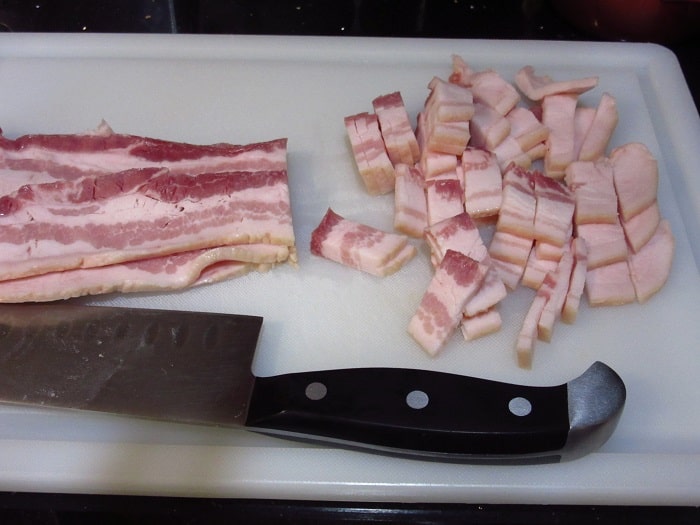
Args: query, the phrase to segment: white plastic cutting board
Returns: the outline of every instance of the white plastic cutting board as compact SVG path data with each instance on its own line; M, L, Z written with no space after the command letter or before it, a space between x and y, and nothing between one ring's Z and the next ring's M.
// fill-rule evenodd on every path
M126 418L0 407L0 490L15 490L362 500L479 502L693 504L700 502L700 316L696 307L700 296L700 181L695 173L700 165L700 121L674 55L655 45L588 43L168 35L1 35L0 40L0 126L9 138L28 133L71 133L91 129L103 118L117 131L196 143L219 142L247 143L288 136L290 183L300 268L287 267L181 293L102 297L86 303L259 314L265 323L254 368L259 375L325 368L361 366L397 366L434 369L528 384L561 384L580 374L596 359L610 364L627 382L628 402L616 433L599 452L567 464L518 467L471 466L414 461L298 444L242 432L135 421ZM621 119L611 143L644 142L660 161L660 212L670 220L677 243L672 274L665 288L645 305L593 309L584 304L575 326L557 325L551 344L538 344L532 372L517 369L512 347L531 295L525 290L512 294L501 308L505 326L501 333L467 344L457 335L438 358L428 358L406 334L406 326L432 274L425 249L400 273L382 280L309 255L309 235L329 206L343 216L390 230L393 197L367 197L356 174L345 135L343 116L371 110L371 99L399 89L413 119L422 105L432 76L448 77L453 53L459 54L475 69L494 68L509 80L522 65L532 64L538 73L564 79L598 74L599 88L582 96L582 102L594 106L605 90L616 96Z

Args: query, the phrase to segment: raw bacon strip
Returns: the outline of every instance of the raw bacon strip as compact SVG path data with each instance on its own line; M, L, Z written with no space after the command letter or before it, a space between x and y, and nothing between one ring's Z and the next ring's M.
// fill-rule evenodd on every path
M541 100L547 96L562 94L581 94L597 86L598 82L598 77L587 77L578 79L562 81L554 81L550 76L537 76L533 67L529 65L523 67L516 73L515 80L516 85L527 98L533 101L537 101Z
M578 160L595 160L604 156L609 142L617 125L619 118L615 99L607 93L604 93L595 112L593 119L580 148L578 155Z
M628 262L632 281L638 302L643 303L661 289L667 280L671 270L675 245L675 241L668 220L662 220L652 238L636 253L631 255Z
M533 174L524 169L511 165L506 170L503 177L503 199L497 223L497 230L520 236L529 239L534 239L534 224L536 205Z
M394 190L395 182L395 175L393 166L387 154L379 127L378 119L376 115L365 112L355 115L345 117L344 122L357 168L367 191L372 195L386 194Z
M636 301L636 294L627 261L622 261L592 269L588 269L586 277L585 290L588 300L589 305L594 306L607 306L627 304Z
M425 186L427 205L428 224L432 225L459 214L464 211L463 198L465 194L457 174L449 175L442 175L425 181Z
M569 190L564 184L545 176L538 172L534 172L536 203L536 208L534 222L534 240L558 246L564 246L571 237L570 233L575 206L574 199Z
M394 92L375 98L372 102L375 113L378 119L381 132L389 158L394 165L401 163L412 165L420 159L420 150L413 130L400 92Z
M655 233L661 219L658 203L656 202L643 211L636 215L628 221L620 220L629 246L633 252L638 252L646 245Z
M562 178L567 166L575 160L575 130L574 121L577 99L576 95L561 94L546 96L542 102L542 123L549 128L550 132L547 139L547 151L545 155L545 172L547 176L555 178Z
M11 193L23 185L68 180L142 168L167 168L171 173L188 175L205 172L256 171L276 171L286 169L286 139L243 145L224 144L196 145L115 133L104 120L95 131L78 134L40 134L26 135L13 140L0 136L0 169L4 170L0 184L0 194Z
M404 235L390 233L346 219L339 215L329 208L317 228L312 232L310 245L311 253L359 270L378 276L386 276L397 271L416 254L415 247L408 243L408 238Z
M469 122L469 126L471 138L469 144L475 147L482 148L493 151L510 133L510 122L501 114L492 108L484 104L475 101L474 106L474 114Z
M10 279L61 270L105 265L208 247L235 244L269 243L287 246L293 252L294 238L286 170L254 172L201 173L193 176L173 175L165 169L146 168L59 182L24 186L18 192L0 197L0 248L0 279Z
M566 168L565 182L573 194L575 203L574 222L577 224L604 223L615 224L618 220L618 211L617 196L614 185L612 164L606 159L600 159L596 161L575 161Z
M464 175L464 207L471 217L479 218L497 215L502 203L502 176L495 155L487 150L469 147L462 154L461 162Z
M411 319L408 326L408 332L421 346L427 353L433 356L437 354L451 336L462 319L462 312L466 303L479 287L488 269L460 252L448 250L434 274L422 298L417 311Z
M593 269L613 263L627 260L628 254L628 249L623 229L619 222L612 224L585 224L577 226L577 235L585 240L588 250L588 265L589 269Z
M658 163L646 146L640 143L628 143L613 150L609 156L613 166L614 183L617 194L620 214L623 220L627 221L653 204L657 199L658 176Z
M274 258L268 262L250 263L238 261L239 247L226 246L199 250L99 267L61 271L12 280L0 281L0 302L6 303L55 301L88 295L111 293L148 292L172 291L202 284L207 284L242 275L255 268L265 270L275 263Z
M426 196L424 188L424 180L419 168L397 163L395 167L396 179L394 209L394 227L397 231L416 238L422 238L424 231L428 224Z
M456 84L447 82L435 77L429 84L430 94L425 104L423 122L424 149L437 152L458 155L465 149L470 138L469 121L474 113L473 97L470 89Z
M576 236L572 241L572 252L574 256L574 264L567 294L562 310L562 321L569 324L574 324L579 308L580 300L584 290L587 270L587 248L584 240Z
M463 336L466 341L470 341L496 332L500 330L502 326L502 318L497 309L491 309L482 313L469 317L463 317L460 326Z

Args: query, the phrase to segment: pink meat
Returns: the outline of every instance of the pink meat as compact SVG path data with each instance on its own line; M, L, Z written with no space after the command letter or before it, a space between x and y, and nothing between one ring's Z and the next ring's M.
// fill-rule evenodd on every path
M497 215L500 209L502 201L502 175L495 155L487 150L468 147L462 155L461 162L464 175L464 203L465 209L473 218L479 218Z
M588 132L591 127L595 117L596 109L591 107L582 106L578 106L575 111L574 118L574 159L580 160L580 154L582 146Z
M675 246L675 242L668 220L661 220L652 238L636 253L631 255L628 261L631 279L635 289L636 297L639 302L645 302L663 287L667 280L671 271Z
M531 172L512 165L505 170L503 177L503 199L497 223L497 230L526 238L532 240L534 236L534 223L536 206L535 187L534 178Z
M569 324L574 323L579 309L580 301L584 290L587 271L587 246L583 239L577 237L572 240L572 252L574 256L574 264L567 294L562 310L562 321Z
M570 285L571 275L574 263L574 255L568 250L563 256L555 272L548 274L553 278L554 282L550 285L544 286L548 279L546 276L543 285L539 289L547 289L547 302L538 321L538 338L543 341L550 342L556 321L560 318L567 296Z
M565 182L573 194L575 202L574 222L578 224L603 223L615 224L618 220L617 196L613 180L613 169L611 163L606 159L600 159L596 161L577 161L573 163L566 169Z
M493 260L487 256L482 259L477 260L488 267L487 272L481 285L474 295L467 301L463 312L467 318L477 316L493 308L507 297L507 289L503 281L497 268L493 265Z
M516 85L527 98L533 101L537 101L541 100L547 96L563 94L581 94L597 86L598 82L598 77L587 77L570 80L559 81L555 81L550 77L545 75L541 76L537 76L533 67L529 65L523 67L516 73L515 80Z
M470 341L496 332L500 330L502 326L502 318L497 309L491 309L481 313L470 317L464 316L460 324L461 331L465 340Z
M329 208L317 228L312 232L310 246L311 253L350 267L378 276L384 276L389 275L397 271L416 254L415 247L408 243L408 238L404 235L385 232L370 226L346 219L339 215Z
M497 271L499 276L506 287L511 290L515 290L518 286L521 280L525 268L524 265L501 260L492 257L492 265Z
M593 269L589 268L586 275L585 288L585 292L587 296L589 305L594 306L607 306L627 304L636 301L636 292L631 277L627 261L622 261L599 267Z
M607 147L618 122L619 118L615 98L605 92L601 98L590 126L587 131L583 140L578 156L578 160L596 160L605 155Z
M375 98L372 103L378 119L381 132L388 155L394 165L401 163L412 165L418 161L420 156L420 150L413 130L400 92L395 92Z
M545 176L538 172L534 172L536 203L536 208L534 222L534 240L559 246L565 245L569 240L575 206L574 198L569 190L564 184Z
M509 135L497 146L492 150L496 156L500 169L503 171L507 170L510 165L514 165L523 169L529 169L532 164L532 158L528 152L524 151L517 139Z
M577 226L577 235L586 241L588 252L588 268L593 269L613 263L627 260L628 254L628 249L623 229L619 222L612 224L585 224Z
M427 213L427 207L423 176L419 168L397 163L395 167L396 180L394 198L394 227L397 231L416 238L422 238L428 224Z
M459 214L464 211L464 206L463 202L464 192L461 182L457 174L450 175L442 175L425 181L428 224L432 225Z
M435 77L429 84L430 94L425 104L423 111L422 131L424 143L424 149L436 152L458 155L465 149L470 138L469 121L474 113L473 97L470 89L456 84L447 82Z
M527 263L532 246L533 241L531 239L516 235L503 231L497 230L493 236L489 248L489 253L492 258L502 261L504 261L519 265L524 269Z
M453 174L456 172L459 161L458 156L451 154L440 153L429 151L424 151L420 160L419 165L425 179L430 179L435 178L441 175L449 174Z
M61 270L105 265L208 247L233 244L270 243L294 248L294 238L286 170L251 172L203 173L192 175L172 174L167 169L143 168L111 174L59 182L24 186L18 192L0 197L0 248L0 278L9 279Z
M560 258L556 260L542 258L538 256L536 247L540 243L536 243L531 250L527 263L522 276L521 283L525 286L537 290L542 284L547 274L556 270L558 266Z
M617 193L620 214L623 220L627 221L653 204L657 199L658 176L658 164L646 146L640 143L629 143L614 149L609 156L613 166L615 188Z
M577 96L568 94L547 95L542 102L542 122L550 131L547 140L547 151L545 155L545 173L549 176L555 178L562 178L568 165L575 160L575 127L574 122L577 103Z
M349 139L355 162L366 189L372 195L385 194L394 190L395 182L395 175L393 166L388 156L379 127L377 115L364 112L359 114L345 117L344 121L347 134Z
M545 142L549 134L549 129L543 125L531 110L523 107L515 107L505 116L510 124L510 134L518 143L522 151L526 151L530 150L539 144Z
M504 116L516 106L520 101L520 96L515 87L504 79L500 74L493 70L488 69L472 74L470 78L471 87L475 102L481 103L491 108L495 111Z
M543 294L535 294L535 296L526 314L516 340L516 353L518 366L525 369L531 369L535 347L538 335L538 322L545 307L547 302L547 297Z
M452 335L462 318L462 313L466 303L479 287L485 275L487 268L465 255L459 252L448 250L434 274L422 298L418 308L408 325L408 332L421 346L429 355L436 355Z
M501 114L492 108L480 102L475 102L474 107L474 114L470 121L470 131L471 139L469 143L472 146L492 150L496 148L510 133L510 122Z
M628 221L621 220L621 223L629 246L632 252L638 252L643 248L656 232L661 219L658 202L651 205Z

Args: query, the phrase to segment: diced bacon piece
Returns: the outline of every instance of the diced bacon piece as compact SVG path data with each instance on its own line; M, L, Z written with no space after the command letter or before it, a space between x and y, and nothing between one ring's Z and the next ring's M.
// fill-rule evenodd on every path
M538 338L543 341L547 342L551 341L552 336L555 323L560 317L568 293L574 261L574 255L568 250L563 256L555 272L549 274L554 280L551 286L546 287L548 291L548 299L544 308L538 321Z
M612 224L585 224L577 226L577 236L585 240L588 250L588 268L593 269L613 263L621 261L626 261L628 256L628 250L626 241L622 227L619 222Z
M464 193L461 183L456 173L452 176L442 175L425 181L425 187L426 195L428 224L432 225L454 216L458 215L464 211L463 199Z
M446 174L451 174L455 173L458 165L458 159L457 155L432 152L426 150L421 157L420 162L420 168L423 175L426 180Z
M425 149L432 151L457 155L461 155L470 139L469 121L474 113L473 97L470 89L435 77L429 84L431 92L427 100L423 111L424 115L422 123L424 127L422 131Z
M589 305L594 306L609 306L627 304L635 301L636 297L636 293L631 278L627 261L622 261L592 269L588 269L585 282L585 290L588 300Z
M536 203L536 208L534 222L534 240L553 244L557 246L563 246L569 241L572 222L575 206L574 199L569 190L564 184L545 176L538 172L534 172Z
M545 307L547 300L546 295L536 294L526 314L516 342L516 353L518 366L529 370L532 366L533 356L538 334L538 321Z
M500 330L502 326L502 319L500 313L495 309L491 309L470 317L463 316L460 326L463 336L466 341L471 341L476 339L496 332Z
M507 290L503 282L497 269L493 266L491 257L480 259L472 258L488 266L488 270L481 285L475 294L470 298L465 306L464 310L465 316L472 317L478 315L492 308L506 298L507 294Z
M560 258L556 260L541 258L538 256L536 247L541 243L536 243L532 249L522 276L521 283L525 286L537 290L542 284L545 278L548 273L556 271Z
M585 241L579 237L572 239L572 252L574 256L574 264L567 294L562 311L562 321L566 323L571 324L575 322L579 308L581 298L584 290L587 271L587 249Z
M628 221L620 220L629 246L633 252L638 252L652 237L657 230L661 218L658 203L654 203Z
M508 136L497 146L493 149L493 153L496 155L500 169L504 171L512 164L524 169L529 169L532 164L532 158L528 152L524 152L516 139L512 136Z
M450 250L458 251L480 262L478 256L471 254L478 252L483 243L479 230L469 214L463 212L459 214L432 225L425 230L425 239L431 251L431 259L434 266L438 266L447 251Z
M474 72L460 55L452 55L452 73L449 78L449 82L455 83L467 87L471 87L472 82L471 79L474 74Z
M567 166L575 160L574 142L575 136L574 120L577 103L577 96L568 94L546 96L542 102L542 123L549 128L550 132L547 139L547 151L545 155L545 172L547 176L555 178L562 178Z
M574 160L581 160L580 157L581 148L585 139L586 135L591 127L596 113L596 109L591 107L582 106L578 106L575 111L574 116Z
M395 182L394 168L388 156L379 127L377 115L365 112L359 114L348 116L344 120L355 162L366 189L372 195L386 194L394 190Z
M377 276L386 276L397 271L416 254L416 248L408 243L408 238L404 235L385 232L367 225L346 219L329 208L317 228L311 233L310 253Z
M607 93L603 93L590 126L585 136L578 155L578 159L583 160L595 160L605 155L607 147L618 122L619 118L615 99Z
M537 241L534 246L536 257L543 261L545 260L550 261L559 262L563 254L567 248L566 244L559 246L547 242ZM571 226L567 234L567 238L571 238L573 230L573 226Z
M486 266L478 263L460 252L448 250L433 276L422 298L417 311L411 319L408 326L408 332L421 346L427 353L433 356L437 354L451 336L462 319L462 314L465 304L481 285L487 270Z
M502 175L495 155L487 150L468 147L464 152L461 160L464 176L464 206L469 215L475 218L487 217L497 215L502 203Z
M543 125L531 110L523 107L515 107L505 116L510 124L510 134L518 143L522 151L528 151L541 143L545 142L549 134L549 129Z
M531 172L510 164L503 174L503 199L497 223L497 230L530 239L534 239L534 224L536 205L536 200L534 186L534 178Z
M375 98L372 103L378 119L380 129L388 156L394 165L401 163L412 165L420 159L420 150L413 130L400 92L395 92Z
M537 145L525 152L526 155L530 158L531 162L541 159L543 159L546 154L547 148L545 142Z
M608 223L613 224L618 221L617 200L613 179L613 169L611 163L605 158L594 162L588 161L577 161L569 165L566 170L565 182L573 194L575 202L574 222L578 224L599 223Z
M514 263L493 258L492 259L492 265L498 272L499 276L507 288L511 290L515 290L520 282L524 271L524 265Z
M597 86L598 82L598 77L588 77L570 80L558 81L554 81L550 76L537 76L533 67L529 65L522 67L516 74L515 79L516 85L527 98L533 101L537 101L541 100L547 96L563 94L581 94Z
M471 83L471 87L475 102L479 102L488 106L497 112L501 115L505 115L517 105L521 98L515 87L508 82L495 71L489 69L473 73L470 79Z
M527 263L532 246L533 240L503 231L497 230L493 236L489 248L489 254L495 259L508 262L522 266L524 268Z
M668 220L662 220L652 238L636 253L631 255L628 262L629 264L630 274L638 301L642 303L646 301L663 287L667 280L671 270L675 245L675 241Z
M255 268L265 269L287 256L273 253L274 247L258 245L262 252L270 250L270 257L264 256L256 263L239 261L241 246L228 246L205 249L105 266L61 271L11 280L0 281L0 302L6 303L55 301L88 295L111 293L152 292L172 291L202 284L207 284L242 275ZM284 247L277 247L278 251L284 252Z
M492 108L476 101L474 105L475 110L472 118L469 123L471 139L469 144L473 146L492 150L506 138L510 132L510 122L501 114Z
M405 164L397 164L395 167L396 181L394 197L394 227L397 231L416 238L422 238L428 223L427 218L427 207L423 176L418 167L411 167Z
M657 197L658 177L658 163L646 146L640 143L628 143L613 150L610 155L613 168L615 188L617 192L620 214L623 220L628 221L633 217L644 210L655 202Z

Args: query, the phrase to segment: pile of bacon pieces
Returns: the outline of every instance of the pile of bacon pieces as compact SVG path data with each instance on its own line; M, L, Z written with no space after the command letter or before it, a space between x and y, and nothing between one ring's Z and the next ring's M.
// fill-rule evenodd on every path
M104 121L95 131L71 135L26 135L13 140L0 136L0 302L49 301L99 293L175 290L237 276L253 269L264 270L283 262L297 262L288 186L286 139L240 146L228 144L195 145L115 133Z
M590 305L614 305L646 300L663 286L670 271L675 243L667 221L661 218L657 202L658 164L644 145L632 142L607 151L619 118L614 97L603 93L596 108L584 106L578 96L597 86L598 77L561 81L537 75L530 65L520 69L513 85L493 70L474 71L457 55L448 81L435 77L429 84L429 94L413 129L399 91L373 100L374 112L346 116L345 125L358 170L369 194L395 193L394 228L402 234L427 241L435 271L417 311L407 327L409 332L431 356L437 354L458 327L467 341L498 331L503 323L497 307L510 291L521 285L537 290L516 342L518 365L530 369L536 340L550 341L556 320L574 323L584 289ZM489 223L496 226L487 246L478 225ZM374 250L376 259L381 245L364 242L364 251Z

